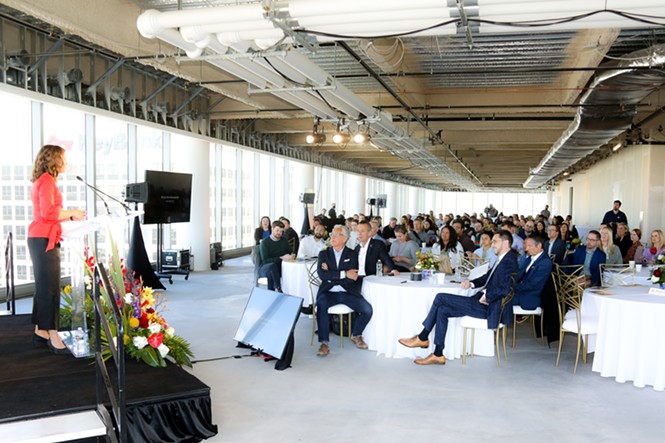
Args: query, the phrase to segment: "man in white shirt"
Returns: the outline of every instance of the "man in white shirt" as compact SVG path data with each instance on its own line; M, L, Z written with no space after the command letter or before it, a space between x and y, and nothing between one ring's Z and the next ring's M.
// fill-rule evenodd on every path
M317 225L314 230L314 234L306 237L301 241L298 253L297 258L301 259L313 257L318 257L319 252L326 247L326 243L324 239L325 233L325 227L322 225Z

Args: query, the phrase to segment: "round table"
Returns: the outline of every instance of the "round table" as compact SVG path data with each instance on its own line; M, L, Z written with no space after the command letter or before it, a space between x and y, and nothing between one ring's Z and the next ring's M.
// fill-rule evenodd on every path
M665 295L648 294L651 288L641 286L616 286L611 288L589 289L584 292L582 307L583 316L598 316L598 332L595 338L595 352L592 369L604 377L614 377L620 384L631 380L637 388L649 385L661 392L665 387L665 304Z
M422 331L422 323L429 311L436 294L447 293L463 296L472 296L474 289L462 290L459 284L451 283L439 285L429 281L414 282L409 280L411 274L401 274L397 276L387 276L381 277L371 276L364 278L362 290L363 297L373 306L373 316L362 334L370 350L374 350L379 355L396 358L414 358L425 357L434 350L433 334L430 335L430 349L413 349L402 346L398 342L399 338L411 337ZM444 354L450 360L462 357L463 329L459 324L459 318L450 318L446 336ZM477 330L475 334L475 355L494 356L493 330ZM470 330L467 345L467 352L470 352Z
M293 261L282 261L282 284L281 288L283 293L303 298L303 307L311 306L311 296L309 287L308 268L313 262L313 260L295 260ZM315 288L315 294L317 289L319 288Z

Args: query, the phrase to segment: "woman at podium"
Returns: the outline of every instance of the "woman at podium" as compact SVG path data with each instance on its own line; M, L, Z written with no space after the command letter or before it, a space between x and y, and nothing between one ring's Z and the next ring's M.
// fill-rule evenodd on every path
M45 145L39 151L34 163L31 179L33 185L31 193L33 208L33 220L28 229L28 238L27 242L34 270L35 290L33 301L32 321L35 325L33 340L34 346L47 346L54 354L65 354L69 353L58 333L59 308L60 304L60 244L62 231L61 220L81 220L86 216L86 212L80 209L63 210L62 195L57 186L58 176L66 170L65 149L55 145Z

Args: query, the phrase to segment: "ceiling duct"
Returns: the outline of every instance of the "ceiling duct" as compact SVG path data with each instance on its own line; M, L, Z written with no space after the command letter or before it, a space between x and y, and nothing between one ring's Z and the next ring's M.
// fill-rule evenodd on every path
M580 100L580 106L572 123L552 147L536 168L530 171L530 175L523 185L526 188L537 188L545 185L548 181L630 128L636 113L636 105L665 83L665 72L662 68L665 63L665 45L658 45L647 49L635 52L624 56L627 61L616 63L616 70L606 71L594 77L588 91ZM652 70L634 69L652 66ZM614 62L603 67L611 66Z

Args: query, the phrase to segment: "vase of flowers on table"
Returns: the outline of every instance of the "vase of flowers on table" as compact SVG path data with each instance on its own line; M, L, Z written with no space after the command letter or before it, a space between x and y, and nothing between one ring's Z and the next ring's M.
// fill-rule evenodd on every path
M665 289L665 266L655 266L651 271L651 282L655 285L659 285L660 289Z
M416 252L416 258L417 260L415 266L416 271L420 271L422 276L422 280L428 280L433 274L437 268L436 260L434 256L431 252Z

